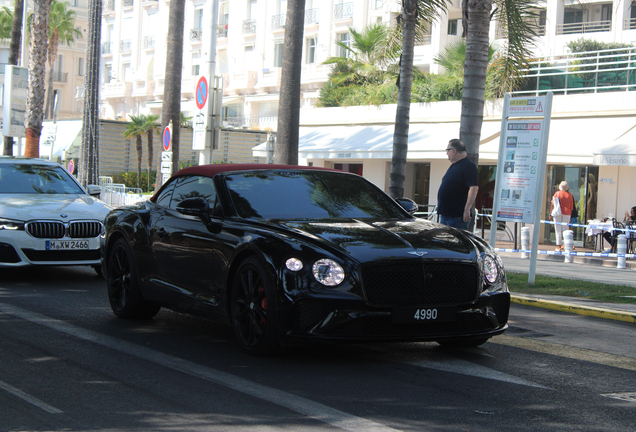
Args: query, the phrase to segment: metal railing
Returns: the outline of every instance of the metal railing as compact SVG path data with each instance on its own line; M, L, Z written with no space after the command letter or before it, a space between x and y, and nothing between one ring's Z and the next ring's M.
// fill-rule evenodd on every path
M105 0L103 3L103 13L111 12L115 10L115 1L113 0Z
M612 91L631 91L636 90L636 47L630 47L565 54L556 56L546 57L530 62L530 67L524 70L522 77L526 82L522 89L514 92L515 96L544 94L548 91L560 94L594 93Z
M190 41L201 41L202 39L202 29L200 28L195 28L190 30Z
M603 32L607 32L611 31L611 20L602 20L604 21L583 22L579 23L557 24L557 28L556 35L571 34L582 33Z
M58 82L66 83L68 80L68 72L52 71L50 71L53 81Z
M255 33L256 31L256 21L254 20L244 20L242 24L242 34L248 34Z
M113 43L111 42L103 42L101 45L101 54L112 54L113 52L112 47Z
M132 47L132 41L131 39L127 39L125 40L121 40L120 43L120 52L130 52Z
M317 8L313 8L315 9L310 9L305 11L305 15L304 24L306 25L319 23L319 9Z
M338 4L334 6L334 14L333 16L334 20L348 19L353 17L354 3L341 3L343 4Z
M125 7L132 7L134 2L134 0L122 0L122 6Z
M227 38L228 34L228 26L226 25L222 25L224 26L219 26L217 29L217 37L222 38Z
M143 41L143 48L146 49L150 49L155 47L155 36L144 36Z
M141 201L145 201L148 197L144 196L141 189L127 187L123 184L114 184L111 177L99 176L99 185L101 188L100 200L113 207L118 207L126 205L131 205Z
M278 15L273 15L271 19L271 29L274 30L283 29L285 28L286 16L285 14L280 14Z

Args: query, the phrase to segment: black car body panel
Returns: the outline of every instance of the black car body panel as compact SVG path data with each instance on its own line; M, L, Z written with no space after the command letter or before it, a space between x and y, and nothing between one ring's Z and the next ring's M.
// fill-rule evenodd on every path
M113 210L105 219L106 234L102 243L103 268L108 269L109 251L118 239L124 238L133 252L141 294L144 299L175 310L196 314L225 323L231 323L230 291L240 265L249 257L255 257L265 270L265 277L273 282L275 295L269 299L270 323L281 342L291 343L309 340L393 340L428 341L432 340L486 338L506 330L510 298L503 268L497 254L482 240L467 232L413 217L376 187L354 175L304 167L250 166L228 165L189 168L176 174L150 201ZM294 216L293 202L272 207L275 217L263 217L263 207L271 204L262 197L247 199L251 192L241 195L240 180L245 179L247 185L278 181L278 176L284 177L285 190L294 189L297 182L312 183L310 202L319 202L317 213L329 212L332 217L308 218L307 214L316 210L300 201L299 217ZM313 264L323 259L338 263L344 275L342 281L332 287L318 282ZM368 192L353 211L347 207L359 198L347 192L340 201L332 182L350 182L353 176ZM176 207L187 196L205 195L210 211L203 216ZM166 196L188 190L188 182L201 182L206 177L213 178L214 198L200 192ZM376 208L384 208L391 217L386 219L375 217ZM302 263L302 269L290 269L289 259ZM306 184L302 184L298 196L304 200ZM375 195L379 203L367 203ZM358 207L372 216L358 212Z

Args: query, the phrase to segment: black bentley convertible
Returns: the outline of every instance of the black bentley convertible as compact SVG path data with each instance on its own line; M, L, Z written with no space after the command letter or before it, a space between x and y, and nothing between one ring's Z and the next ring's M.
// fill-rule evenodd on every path
M484 241L467 232L414 217L417 207L411 200L393 200L379 188L358 175L323 168L254 164L192 166L174 174L149 201L112 210L105 219L106 232L102 242L102 256L110 304L116 317L150 319L163 307L205 317L232 325L242 349L254 354L270 354L282 346L322 340L377 341L436 341L443 345L478 346L507 328L510 297L501 259Z

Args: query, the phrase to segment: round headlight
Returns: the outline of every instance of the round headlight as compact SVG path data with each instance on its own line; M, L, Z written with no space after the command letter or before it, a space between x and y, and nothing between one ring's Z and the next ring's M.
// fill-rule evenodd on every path
M287 269L294 272L299 271L303 268L303 264L301 260L297 258L289 258L286 262L285 264Z
M497 264L495 260L492 256L486 255L483 260L484 273L485 277L488 282L493 283L497 280L498 274L498 268Z
M344 269L336 262L330 259L320 259L314 263L312 268L315 279L322 284L326 286L337 286L344 280L345 276Z

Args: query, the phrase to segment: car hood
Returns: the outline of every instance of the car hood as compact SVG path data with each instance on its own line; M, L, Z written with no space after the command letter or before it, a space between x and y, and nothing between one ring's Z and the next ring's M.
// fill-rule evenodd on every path
M86 194L0 194L0 217L24 221L46 219L85 220L97 220L102 221L111 208L101 201Z
M420 219L398 221L370 222L350 219L336 222L280 222L281 226L293 231L298 235L311 238L315 241L328 245L361 262L368 262L376 260L414 258L418 256L429 258L454 259L467 259L474 260L478 252L475 244L470 238L470 233L443 225Z

